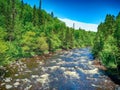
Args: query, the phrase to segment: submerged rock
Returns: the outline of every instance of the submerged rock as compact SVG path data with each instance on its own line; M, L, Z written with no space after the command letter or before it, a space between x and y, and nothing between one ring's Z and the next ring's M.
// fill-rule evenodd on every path
M40 76L36 75L33 75L30 77L34 78L38 78Z
M64 74L77 79L80 79L79 75L77 75L79 74L73 71L65 71Z
M64 67L59 68L63 71L65 71L67 69Z
M95 74L98 73L98 68L96 68L92 70L87 70L87 73L91 74Z
M91 70L84 70L81 68L77 68L85 74L97 74L98 72L98 68L95 68Z
M51 70L55 70L61 67L59 66L53 66L48 68Z
M46 74L39 76L41 77L37 79L37 82L39 82L43 84L48 82L49 80L49 74L46 73Z

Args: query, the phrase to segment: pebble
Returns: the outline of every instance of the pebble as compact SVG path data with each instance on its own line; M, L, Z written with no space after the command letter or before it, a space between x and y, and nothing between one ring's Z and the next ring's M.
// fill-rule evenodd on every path
M16 82L19 82L20 80L21 79L16 79Z
M24 89L24 90L28 90L33 86L31 85L29 86Z
M12 85L6 85L6 89L11 89L12 87Z
M24 83L31 82L29 79L25 78L26 79L22 79L22 80Z
M11 82L12 78L7 78L6 77L5 82Z
M49 74L46 73L46 74L41 75L40 78L37 78L36 81L41 83L44 84L48 82L49 80Z
M44 62L39 62L39 65L42 65L43 63Z
M19 82L15 82L14 85L16 87L21 84Z
M28 70L24 72L28 73L31 73L33 71Z
M105 84L107 81L109 80L105 80Z
M15 74L16 78L18 75L19 74Z
M38 78L40 76L36 75L32 75L32 78Z
M1 83L1 86L5 85L5 83Z

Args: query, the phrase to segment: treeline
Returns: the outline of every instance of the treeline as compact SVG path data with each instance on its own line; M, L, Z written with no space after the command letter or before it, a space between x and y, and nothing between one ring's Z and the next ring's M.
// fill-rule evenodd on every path
M93 39L95 35L95 33L88 31L90 32L86 32L86 31L81 29L79 30L75 30L72 28L70 28L66 27L65 23L62 22L55 17L53 12L50 13L52 14L47 13L46 11L41 8L42 2L41 0L40 1L39 7L36 7L34 4L34 7L32 7L22 1L18 0L0 0L0 65L6 64L14 60L16 60L23 57L28 57L45 53L49 52L53 52L59 49L69 49L82 47L87 46L91 46L93 43Z
M112 15L108 14L105 19L105 21L98 26L98 31L96 35L95 41L94 43L93 52L96 58L100 58L98 59L101 60L101 61L108 69L111 74L120 74L120 12L116 17Z

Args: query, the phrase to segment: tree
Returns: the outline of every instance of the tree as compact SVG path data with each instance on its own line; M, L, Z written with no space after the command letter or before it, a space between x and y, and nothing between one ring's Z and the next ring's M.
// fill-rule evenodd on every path
M116 18L116 29L114 33L114 38L116 39L117 47L118 50L116 54L117 58L118 67L120 70L120 12Z
M24 6L24 4L23 0L21 0L20 9L21 9L20 14L20 19L19 17L20 20L23 19Z
M39 10L43 9L42 8L42 0L40 0L39 3Z
M33 21L33 25L36 26L37 22L37 21L36 17L37 19L36 11L36 6L34 4L33 11L33 19L32 17Z
M15 20L15 13L16 15L15 11L16 13L15 8L15 0L12 0L12 16L11 17L12 23L11 27L13 34L14 32ZM14 40L14 38L13 36L11 39L10 42L12 39L13 38Z
M54 17L54 13L52 11L51 13L51 17L53 18Z

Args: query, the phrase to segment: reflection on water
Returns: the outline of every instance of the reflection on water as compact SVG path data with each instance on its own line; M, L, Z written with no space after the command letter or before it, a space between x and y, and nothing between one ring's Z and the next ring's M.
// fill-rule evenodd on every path
M1 75L0 89L3 90L9 89L14 90L114 90L116 86L103 72L98 70L94 65L92 65L93 60L93 56L90 51L89 48L85 48L81 49L76 49L69 51L61 52L60 54L56 55L55 55L47 60L39 60L39 58L38 57L30 59L25 60L21 60L15 63L16 64L11 64L11 66L7 68L5 75L2 77Z

